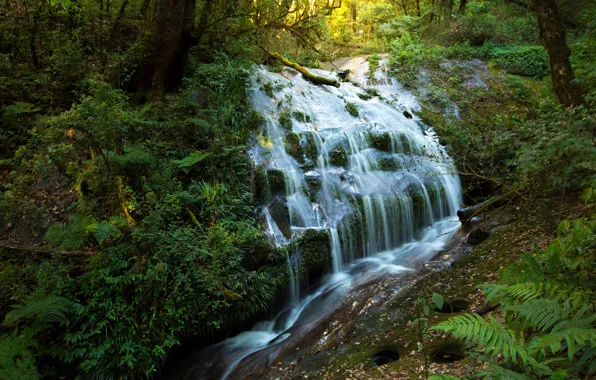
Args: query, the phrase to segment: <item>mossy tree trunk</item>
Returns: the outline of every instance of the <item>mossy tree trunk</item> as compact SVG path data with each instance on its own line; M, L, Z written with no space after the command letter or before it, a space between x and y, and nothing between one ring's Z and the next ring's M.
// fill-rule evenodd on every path
M540 31L540 38L548 53L550 61L550 69L552 82L554 91L560 103L566 107L572 107L581 104L583 96L581 87L578 83L574 82L574 73L569 60L571 52L566 42L564 25L555 0L532 0L531 2L536 14Z
M152 0L146 15L147 28L146 35L143 45L143 57L137 71L134 82L134 91L138 93L150 92L159 94L175 90L181 83L191 47L197 44L205 31L208 15L215 0L205 0L203 4L199 23L195 28L195 21L197 4L197 0Z
M274 59L279 61L286 66L290 67L296 70L301 73L304 78L314 84L319 85L328 85L336 87L340 86L339 82L333 79L315 75L310 72L306 69L300 65L287 59L280 54L276 52L268 52L269 58Z

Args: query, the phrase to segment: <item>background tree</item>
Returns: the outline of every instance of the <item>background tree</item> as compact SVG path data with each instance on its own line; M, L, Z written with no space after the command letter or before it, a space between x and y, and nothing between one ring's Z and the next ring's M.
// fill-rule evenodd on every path
M583 96L581 86L575 82L575 76L569 59L571 52L566 41L565 28L555 0L531 0L536 14L540 30L540 38L548 53L550 61L550 69L553 89L560 103L566 107L572 107L581 104Z

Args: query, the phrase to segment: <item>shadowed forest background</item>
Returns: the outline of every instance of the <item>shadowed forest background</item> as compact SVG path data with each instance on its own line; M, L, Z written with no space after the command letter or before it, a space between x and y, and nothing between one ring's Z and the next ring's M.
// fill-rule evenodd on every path
M259 139L263 117L250 107L251 86L261 86L274 95L275 85L251 82L255 64L267 64L271 71L281 71L283 58L307 68L319 68L341 57L367 55L372 72L386 56L390 74L418 97L423 109L416 115L435 130L459 169L468 205L496 199L521 208L529 204L560 205L558 236L548 246L516 256L486 295L505 312L501 320L457 317L439 328L477 348L469 350L492 364L489 369L478 367L478 378L586 379L596 374L595 260L596 250L596 4L590 0L228 0L0 0L0 321L0 379L70 378L99 379L162 378L181 345L204 347L245 329L264 317L288 279L284 250L271 248L256 212L258 175L247 154L248 143ZM313 247L302 271L315 271L326 262L327 251ZM479 64L487 66L488 85L472 89L465 83ZM316 241L320 236L308 236L303 241ZM460 114L449 112L457 104Z

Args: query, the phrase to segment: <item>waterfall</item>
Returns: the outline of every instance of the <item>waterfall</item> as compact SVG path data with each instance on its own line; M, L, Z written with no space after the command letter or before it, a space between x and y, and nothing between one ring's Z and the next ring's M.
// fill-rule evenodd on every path
M454 216L460 203L460 184L451 160L431 129L421 123L411 112L420 109L414 97L380 70L375 73L376 83L368 85L367 64L364 58L357 58L347 63L357 84L345 82L339 88L313 85L289 69L281 73L271 72L265 67L259 67L254 77L252 103L265 119L263 130L250 151L251 157L266 179L261 208L266 231L274 245L283 247L297 241L307 230L326 231L329 236L329 273L316 291L306 294L300 289L300 246L289 249L286 257L289 280L289 306L272 321L260 323L252 329L217 345L226 352L226 372L220 377L227 378L244 357L282 340L289 335L288 329L314 311L308 306L322 294L347 292L354 277L364 272L401 273L414 270L419 263L429 260L448 240L458 225ZM334 73L313 69L314 74L332 77ZM279 187L283 177L283 190L273 188L275 183Z

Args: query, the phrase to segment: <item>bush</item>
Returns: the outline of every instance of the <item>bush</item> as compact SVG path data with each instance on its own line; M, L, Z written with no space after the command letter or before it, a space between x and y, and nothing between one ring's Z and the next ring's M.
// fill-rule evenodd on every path
M420 40L417 36L405 32L400 38L396 39L390 43L390 53L391 57L389 63L392 72L403 85L412 87L417 83L419 69L423 60L424 48Z
M494 49L489 53L489 57L494 60L497 65L511 74L519 75L538 78L543 78L549 74L549 64L548 55L542 46L508 46L506 47L498 47Z

